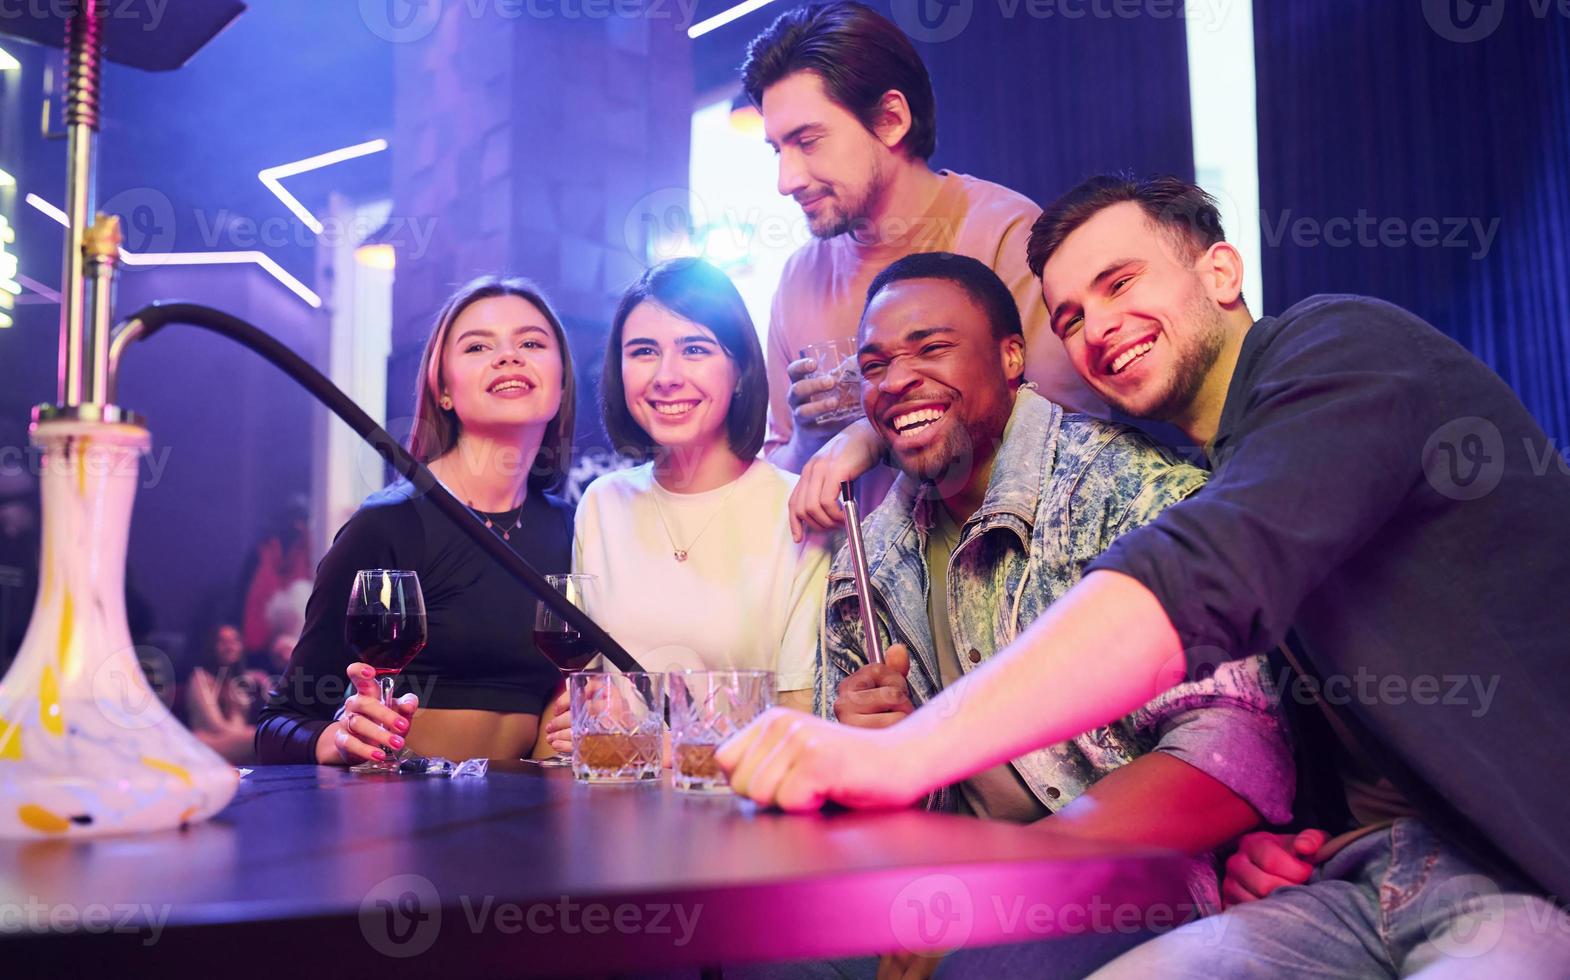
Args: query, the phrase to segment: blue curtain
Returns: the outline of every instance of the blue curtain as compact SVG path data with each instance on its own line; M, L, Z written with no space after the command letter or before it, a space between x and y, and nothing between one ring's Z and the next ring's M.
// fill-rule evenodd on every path
M1411 309L1469 348L1512 386L1562 452L1570 455L1570 53L1570 21L1555 5L1501 0L1422 0L1350 5L1340 0L1255 0L1255 16L1265 308L1273 313L1317 292L1353 292L1377 296Z
M894 17L907 28L918 3L934 11L947 1L949 16L969 14L963 30L950 39L916 42L932 77L938 105L938 148L932 164L1002 183L1045 205L1087 176L1103 172L1169 173L1193 179L1193 160L1185 24L1180 16L1097 16L1091 4L1031 4L1018 0L894 0Z
M864 0L911 35L932 77L938 108L938 147L931 163L1009 186L1043 205L1091 173L1125 169L1193 176L1185 33L1181 3L1127 9L1126 4L1024 0ZM698 39L693 46L695 83L699 93L734 85L748 41L782 11L800 0L768 6ZM704 0L698 4L699 18L727 8L728 2Z

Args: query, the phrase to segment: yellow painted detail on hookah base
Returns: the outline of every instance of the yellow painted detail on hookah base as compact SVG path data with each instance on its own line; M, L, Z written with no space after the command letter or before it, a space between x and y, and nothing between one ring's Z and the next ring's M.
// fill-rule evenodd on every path
M64 720L59 701L59 683L57 675L52 667L45 665L40 678L39 701L39 722L46 732L57 737L63 736L65 729Z
M62 602L62 611L58 637L57 660L62 675L66 672L70 646L74 635L74 602L71 593L67 589Z
M200 808L197 806L191 806L182 812L179 819L182 825L189 823L194 816L198 813Z
M0 718L0 760L18 761L22 759L22 726Z
M71 825L69 820L43 807L33 804L22 804L18 810L18 816L24 825L36 831L47 834L62 834L68 831Z
M175 776L188 786L195 785L187 769L174 763L159 759L144 756L139 760L142 764L159 771Z

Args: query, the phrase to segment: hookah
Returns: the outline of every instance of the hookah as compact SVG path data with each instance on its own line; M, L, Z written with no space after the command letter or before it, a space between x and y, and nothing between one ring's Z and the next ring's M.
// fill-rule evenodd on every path
M461 531L625 672L643 669L632 656L477 519L388 433L309 363L258 327L216 309L189 303L153 303L111 328L114 282L120 256L119 218L93 212L101 66L106 44L119 62L156 71L178 67L246 8L236 0L185 0L170 11L163 35L109 22L107 0L73 0L65 18L38 16L0 25L6 32L45 44L64 38L67 51L68 228L65 247L58 402L35 407L30 433L42 455L42 541L38 597L16 660L0 682L0 839L57 839L172 829L205 820L221 811L238 791L239 773L175 720L148 683L131 643L124 601L124 568L141 455L151 443L143 418L115 403L119 363L128 347L175 323L202 327L242 344L282 370L347 423Z

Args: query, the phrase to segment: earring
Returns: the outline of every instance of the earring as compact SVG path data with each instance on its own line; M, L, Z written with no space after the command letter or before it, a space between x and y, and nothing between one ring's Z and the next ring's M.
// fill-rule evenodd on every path
M453 403L451 398L447 396L443 396L440 401L440 405L443 410L451 410L453 406Z

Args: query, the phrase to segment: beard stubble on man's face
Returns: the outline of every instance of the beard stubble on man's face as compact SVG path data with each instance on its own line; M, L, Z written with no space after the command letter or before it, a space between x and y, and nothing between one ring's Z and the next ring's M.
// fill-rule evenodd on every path
M1151 400L1136 413L1119 404L1120 409L1141 417L1163 422L1170 422L1185 416L1217 362L1225 342L1225 322L1219 310L1200 292L1190 297L1184 312L1184 328L1180 333L1173 367Z
M1014 402L1014 391L1000 369L997 374L995 390L990 385L986 388L994 394L976 417L966 417L965 393L960 391L957 402L961 424L950 427L937 444L908 459L895 459L899 469L922 485L922 492L943 500L958 495L972 482L979 468L990 467L1002 443Z
M875 153L868 156L865 182L858 185L848 183L839 185L828 202L828 208L815 220L809 218L809 229L818 239L828 239L849 233L861 240L876 241L881 237L873 223L872 214L876 203L886 190L887 178L883 163Z

